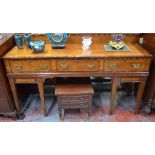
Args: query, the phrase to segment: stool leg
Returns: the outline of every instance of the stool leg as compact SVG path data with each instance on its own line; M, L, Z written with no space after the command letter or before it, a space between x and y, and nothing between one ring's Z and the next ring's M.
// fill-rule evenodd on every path
M59 118L61 119L62 118L62 114L61 109L62 108L58 107Z
M88 116L89 118L92 114L92 96L90 96L89 99L88 112Z
M61 109L61 118L63 121L64 117L64 109Z

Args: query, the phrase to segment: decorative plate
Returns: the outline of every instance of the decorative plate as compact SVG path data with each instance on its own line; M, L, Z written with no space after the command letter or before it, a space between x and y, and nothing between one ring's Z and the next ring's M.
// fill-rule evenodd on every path
M47 34L49 41L50 39L51 45L52 43L52 48L64 48L65 47L65 43L68 37L67 33L49 33Z

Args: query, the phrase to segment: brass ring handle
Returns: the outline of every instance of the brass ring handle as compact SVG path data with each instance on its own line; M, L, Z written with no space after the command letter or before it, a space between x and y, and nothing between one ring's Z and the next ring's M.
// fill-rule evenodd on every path
M95 65L93 64L89 64L86 66L90 69L96 68L95 67Z
M140 68L140 64L133 64L133 68L137 68L136 69Z
M46 64L42 64L44 65L40 65L41 69L45 69L49 66Z
M65 69L69 67L69 65L67 64L61 64L61 66L60 64L61 68Z
M22 69L22 66L18 65L14 68L16 68L16 70L18 70Z
M112 64L108 65L109 67L114 68L118 65L115 64Z

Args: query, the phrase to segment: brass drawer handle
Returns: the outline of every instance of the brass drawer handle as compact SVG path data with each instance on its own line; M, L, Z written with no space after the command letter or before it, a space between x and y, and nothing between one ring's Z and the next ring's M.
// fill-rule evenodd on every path
M114 68L118 65L115 64L112 64L108 65L109 67Z
M16 68L16 70L21 70L22 68L22 66L18 65L14 68Z
M67 64L60 64L61 68L65 69L69 67L69 65Z
M136 69L140 68L140 64L133 64L133 68L137 68Z
M43 69L47 69L48 67L48 65L46 64L40 65L40 68Z
M96 68L95 67L95 65L93 64L89 64L86 66L90 69Z

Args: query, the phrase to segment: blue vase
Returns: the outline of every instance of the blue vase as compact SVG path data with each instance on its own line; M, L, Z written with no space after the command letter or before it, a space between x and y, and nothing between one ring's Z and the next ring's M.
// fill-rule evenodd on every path
M24 35L24 41L25 45L29 48L31 48L30 44L31 40L31 35L27 33L25 34Z
M16 44L19 49L22 49L23 47L22 35L20 34L16 34L14 37Z

